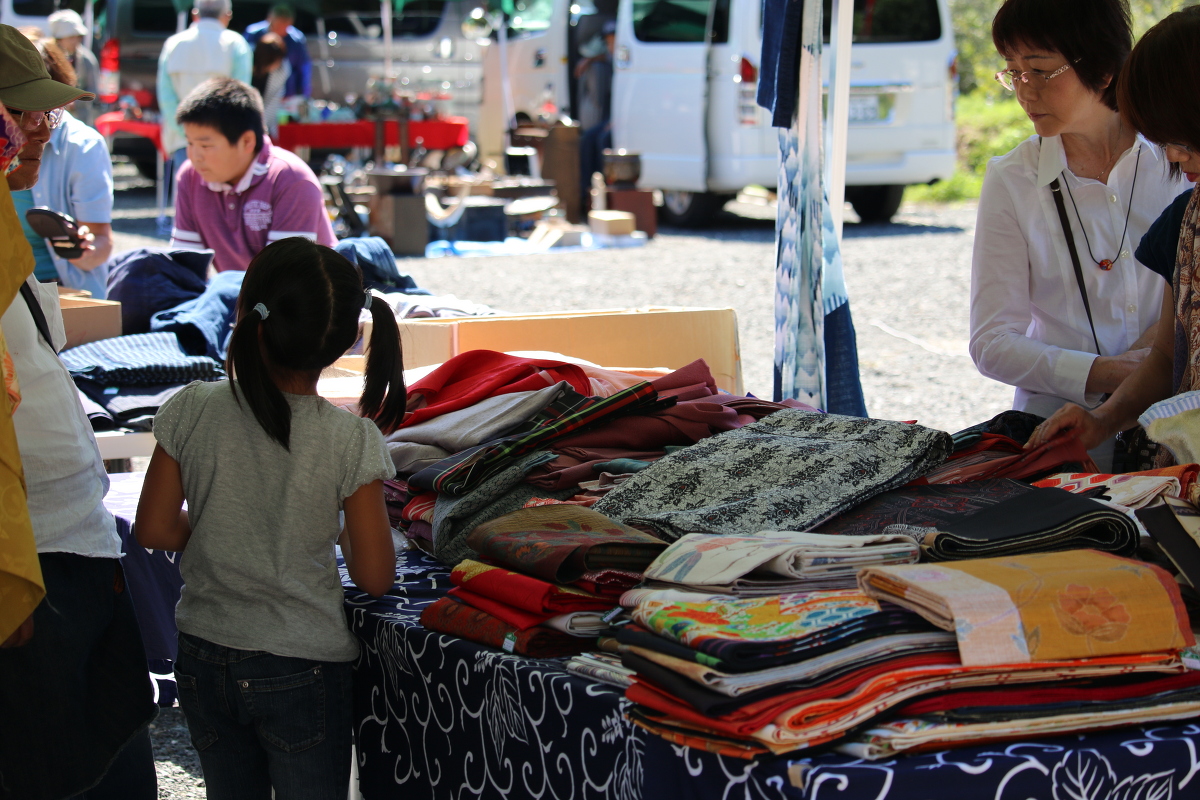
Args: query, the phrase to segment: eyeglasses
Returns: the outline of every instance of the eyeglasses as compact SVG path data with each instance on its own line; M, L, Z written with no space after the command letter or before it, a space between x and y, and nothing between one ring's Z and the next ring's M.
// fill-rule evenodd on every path
M1048 74L1037 72L1024 72L1014 69L1003 70L995 73L995 79L1009 91L1015 91L1017 81L1026 84L1032 84L1033 88L1041 89L1045 84L1034 80L1035 78L1047 82L1071 69L1071 64L1065 64L1053 72Z
M1195 151L1191 146L1183 144L1170 142L1166 142L1161 145L1163 149L1171 148L1176 150L1189 156Z
M49 129L53 130L63 123L65 112L65 108L58 108L48 111L23 111L11 107L7 109L12 113L20 128L26 131L35 131L45 121Z

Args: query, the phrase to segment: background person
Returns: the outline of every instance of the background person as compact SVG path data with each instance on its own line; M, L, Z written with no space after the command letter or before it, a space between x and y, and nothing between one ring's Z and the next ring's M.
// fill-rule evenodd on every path
M82 44L87 34L87 30L80 15L71 9L62 9L49 15L47 19L47 27L49 34L63 52L76 77L74 85L92 94L98 94L98 81L99 69L98 62L94 54ZM97 113L93 103L85 102L77 105L73 104L68 108L76 118L89 125L93 125Z
M111 160L103 136L64 110L43 153L38 182L30 189L12 193L25 235L33 250L36 265L35 274L39 281L56 281L65 287L89 291L97 300L107 297L108 262L113 246L111 223L114 198ZM33 207L46 207L69 215L79 223L85 250L81 256L70 260L60 257L49 243L33 231L25 217L25 211ZM52 80L74 86L74 74L53 40L33 38ZM89 103L73 104L78 108Z
M280 239L299 236L331 247L337 243L324 202L323 189L309 166L293 153L273 145L263 130L261 97L248 85L231 79L216 79L200 86L181 104L176 117L186 133L189 159L179 171L175 221L170 243L172 249L215 250L214 266L218 271L245 270L251 261L267 245Z
M1200 389L1200 289L1200 195L1194 189L1165 211L1138 248L1167 283L1160 282L1161 313L1152 347L1135 372L1100 406L1091 411L1074 404L1066 405L1040 426L1029 442L1032 447L1064 434L1076 437L1089 448L1115 433L1136 426L1138 416L1155 402L1177 394ZM1200 78L1200 7L1193 6L1167 16L1142 37L1121 74L1118 90L1121 107L1127 121L1149 139L1160 144L1172 166L1194 184L1200 176L1200 112L1195 103L1181 101L1192 96ZM1160 258L1162 254L1174 254L1174 260ZM1186 202L1180 223L1179 206Z
M185 553L180 565L185 584L176 611L180 650L175 666L181 705L199 755L209 800L280 797L344 800L349 786L352 730L351 668L360 648L346 621L334 545L340 538L351 578L360 589L377 597L388 591L396 579L395 557L381 483L396 473L379 428L394 430L406 413L398 328L389 305L365 292L358 269L338 253L300 238L287 238L263 250L250 265L243 282L227 362L230 381L191 384L172 397L155 416L156 445L139 503L135 527L140 545ZM359 417L317 395L319 373L353 345L365 306L374 320Z
M1150 225L1183 187L1168 173L1162 155L1117 114L1116 78L1131 46L1129 15L1125 0L1006 0L993 21L993 39L1008 68L997 77L1011 86L1037 133L1007 154L990 161L979 203L972 265L970 353L983 375L1016 387L1013 408L1046 417L1068 401L1093 407L1125 381L1146 355L1160 311L1161 282L1135 259L1133 251ZM1051 185L1056 179L1077 250L1091 318L1084 305ZM1092 454L1102 472L1110 469L1112 443Z
M286 84L291 74L291 68L287 60L283 40L272 32L266 32L254 47L251 85L258 90L263 100L265 125L272 136L278 136L279 117Z
M147 725L156 712L141 635L121 566L121 544L113 517L102 504L109 484L89 422L80 405L75 385L56 352L65 341L56 288L30 279L0 319L23 399L13 416L27 489L27 502L47 594L32 615L32 636L21 646L0 647L0 795L25 800L56 800L67 797L154 800L157 796L156 776ZM93 99L79 89L52 80L35 46L16 29L0 24L0 99L28 136L15 169L5 176L10 190L25 190L37 183L44 150L51 137L50 113L74 101Z
M613 73L612 55L614 51L616 23L611 19L604 23L600 37L604 48L598 53L586 57L576 65L576 76L579 80L579 118L581 130L580 149L581 184L585 208L589 207L592 173L603 171L603 150L611 147L611 104Z
M227 29L232 13L231 0L196 0L192 13L193 22L190 28L167 38L159 57L156 89L161 117L163 149L172 159L170 174L177 173L186 158L186 140L175 118L181 99L186 97L199 85L212 78L225 77L248 83L251 78L252 53L244 38Z
M275 34L284 42L291 73L284 89L284 97L298 96L306 98L311 97L311 77L312 65L304 34L294 27L294 12L290 6L282 4L272 7L266 20L255 23L247 27L244 34L247 41L251 46L256 46L260 38L269 31Z

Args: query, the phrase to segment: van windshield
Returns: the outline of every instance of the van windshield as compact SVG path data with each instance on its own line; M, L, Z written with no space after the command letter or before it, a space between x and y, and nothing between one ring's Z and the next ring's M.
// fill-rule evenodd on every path
M711 7L713 16L711 43L726 43L728 39L729 15L729 0L714 0L700 0L633 0L633 24L635 37L641 42L704 42Z
M511 37L537 34L547 31L550 27L555 6L555 0L488 0L487 6L490 11L507 15L508 25L507 34Z
M857 44L933 41L941 38L942 28L937 0L854 0L853 42ZM832 0L824 0L823 18L824 42L829 44L832 18Z

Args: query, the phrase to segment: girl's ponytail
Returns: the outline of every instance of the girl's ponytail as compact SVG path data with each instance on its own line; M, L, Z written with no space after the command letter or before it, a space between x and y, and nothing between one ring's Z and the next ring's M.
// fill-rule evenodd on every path
M366 297L366 306L370 311L372 319L372 332L368 344L364 388L359 404L360 413L365 417L373 419L381 430L386 434L398 428L404 419L407 398L403 374L402 350L397 323L392 309L383 301L373 297L368 290Z
M240 406L239 387L256 419L271 438L279 441L285 449L289 449L291 410L286 399L271 378L269 368L262 358L261 329L270 313L267 307L260 303L252 309L242 311L232 333L226 363L226 369L235 400Z

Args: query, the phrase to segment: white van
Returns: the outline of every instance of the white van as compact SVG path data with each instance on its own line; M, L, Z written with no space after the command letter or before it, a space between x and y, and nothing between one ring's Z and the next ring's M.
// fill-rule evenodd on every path
M777 185L778 138L768 112L755 104L763 24L761 0L619 0L612 109L614 147L641 153L642 187L663 190L665 222L697 225L747 185ZM947 0L855 0L846 195L862 220L889 220L900 204L904 186L949 178L954 170L956 73L954 41ZM522 14L510 41L508 65L516 114L536 118L545 103L570 110L570 71L581 36L575 29L582 21L572 0L516 0ZM831 15L831 0L825 0L826 39Z
M0 0L0 22L17 28L34 27L46 30L46 17L58 9L57 0Z

